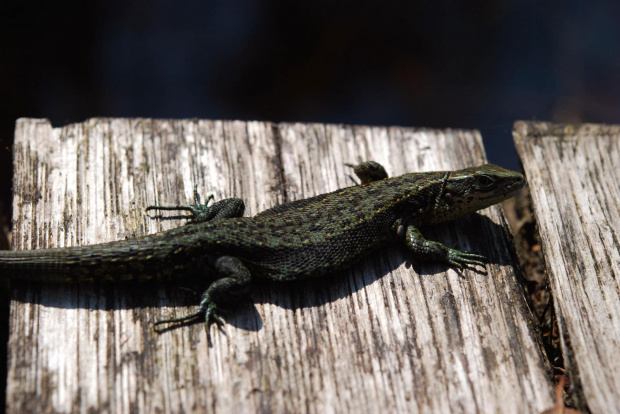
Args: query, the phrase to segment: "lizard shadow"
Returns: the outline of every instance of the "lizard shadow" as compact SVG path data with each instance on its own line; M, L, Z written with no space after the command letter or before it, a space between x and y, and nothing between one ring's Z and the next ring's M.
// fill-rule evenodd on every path
M317 307L345 298L382 278L404 264L420 276L433 275L444 272L452 267L445 264L420 261L403 245L397 243L378 250L350 268L320 278L281 283L273 281L255 280L250 299L243 300L232 309L224 312L223 318L227 323L244 330L255 331L262 329L263 321L254 304L273 304L289 310ZM113 311L121 309L142 309L155 308L153 312L136 312L136 317L145 319L143 324L148 325L164 317L157 309L163 307L186 307L190 309L175 311L175 317L191 313L200 301L199 296L212 281L208 278L191 278L178 281L145 283L133 282L110 284L37 284L15 283L16 289L12 289L12 299L23 302L36 302L48 307L72 309L78 308L105 311ZM439 241L450 247L485 254L489 263L502 265L514 263L514 259L507 249L508 243L504 228L486 217L476 213L450 223L422 228L426 239ZM160 332L195 323L204 323L201 318L196 321L164 328ZM182 291L181 286L195 291L196 295Z
M252 301L244 302L225 318L226 322L238 328L252 331L260 329L263 324L254 304L273 304L288 310L294 310L317 307L349 297L354 293L376 282L403 265L411 269L419 276L434 276L454 267L447 264L419 260L401 243L396 243L377 250L361 261L351 267L327 276L283 283L261 280L255 281L252 291ZM516 263L510 244L511 237L502 226L495 223L487 217L476 213L449 223L425 227L421 230L428 240L439 241L449 247L485 255L488 264L499 265L508 265ZM487 273L476 266L470 266L466 268L473 271L487 278ZM459 276L464 277L463 272L459 271Z

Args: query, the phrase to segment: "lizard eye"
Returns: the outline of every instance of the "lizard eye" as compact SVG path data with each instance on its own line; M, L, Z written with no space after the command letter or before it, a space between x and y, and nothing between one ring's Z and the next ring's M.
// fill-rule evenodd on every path
M483 186L487 186L491 184L493 181L490 177L483 175L479 176L477 178L478 183Z

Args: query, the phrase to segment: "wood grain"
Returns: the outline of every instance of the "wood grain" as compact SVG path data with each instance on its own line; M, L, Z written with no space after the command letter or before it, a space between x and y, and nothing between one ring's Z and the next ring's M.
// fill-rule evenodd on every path
M290 284L256 284L250 299L227 317L226 334L214 333L213 348L208 347L201 323L155 335L151 322L164 317L185 315L195 309L197 299L177 288L185 282L147 286L14 286L9 347L8 411L107 412L413 412L539 412L553 404L552 389L513 265L514 261L500 208L494 207L472 217L424 231L429 238L488 255L490 262L485 271L456 271L440 265L411 262L406 250L398 247L382 250L351 270L329 278ZM37 248L101 242L153 232L180 225L181 220L158 220L143 213L149 204L183 204L191 200L194 185L219 199L232 196L244 198L250 215L273 205L352 185L345 162L356 162L358 157L382 162L390 174L456 168L483 163L484 153L478 132L358 127L316 124L282 124L193 120L95 119L55 129L45 120L21 119L16 126L14 236L15 248Z
M529 182L552 294L561 337L565 363L582 409L588 408L592 413L617 412L620 406L620 310L620 193L620 126L592 125L558 125L540 122L516 122L514 129L514 137Z

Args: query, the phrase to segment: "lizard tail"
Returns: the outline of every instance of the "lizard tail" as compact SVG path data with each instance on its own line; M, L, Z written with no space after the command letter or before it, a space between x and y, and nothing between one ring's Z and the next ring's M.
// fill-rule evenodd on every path
M71 277L76 259L75 248L69 249L56 249L44 249L32 251L27 250L15 251L0 251L0 276L9 278L13 280L60 282L70 282L76 278Z

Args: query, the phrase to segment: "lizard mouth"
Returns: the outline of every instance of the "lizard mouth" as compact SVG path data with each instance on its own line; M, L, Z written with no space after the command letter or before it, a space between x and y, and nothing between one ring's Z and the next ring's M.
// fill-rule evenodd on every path
M488 198L496 198L498 197L507 198L511 197L515 195L525 186L526 182L526 178L522 175L513 181L508 183L504 183L500 186L493 190L488 193Z
M517 193L525 186L526 182L525 178L524 177L519 180L504 187L502 193L503 191L503 195L513 195Z
M513 181L507 183L505 182L498 186L480 194L478 199L485 200L506 199L511 197L515 195L525 186L526 182L525 177L521 175L520 177L516 177Z

